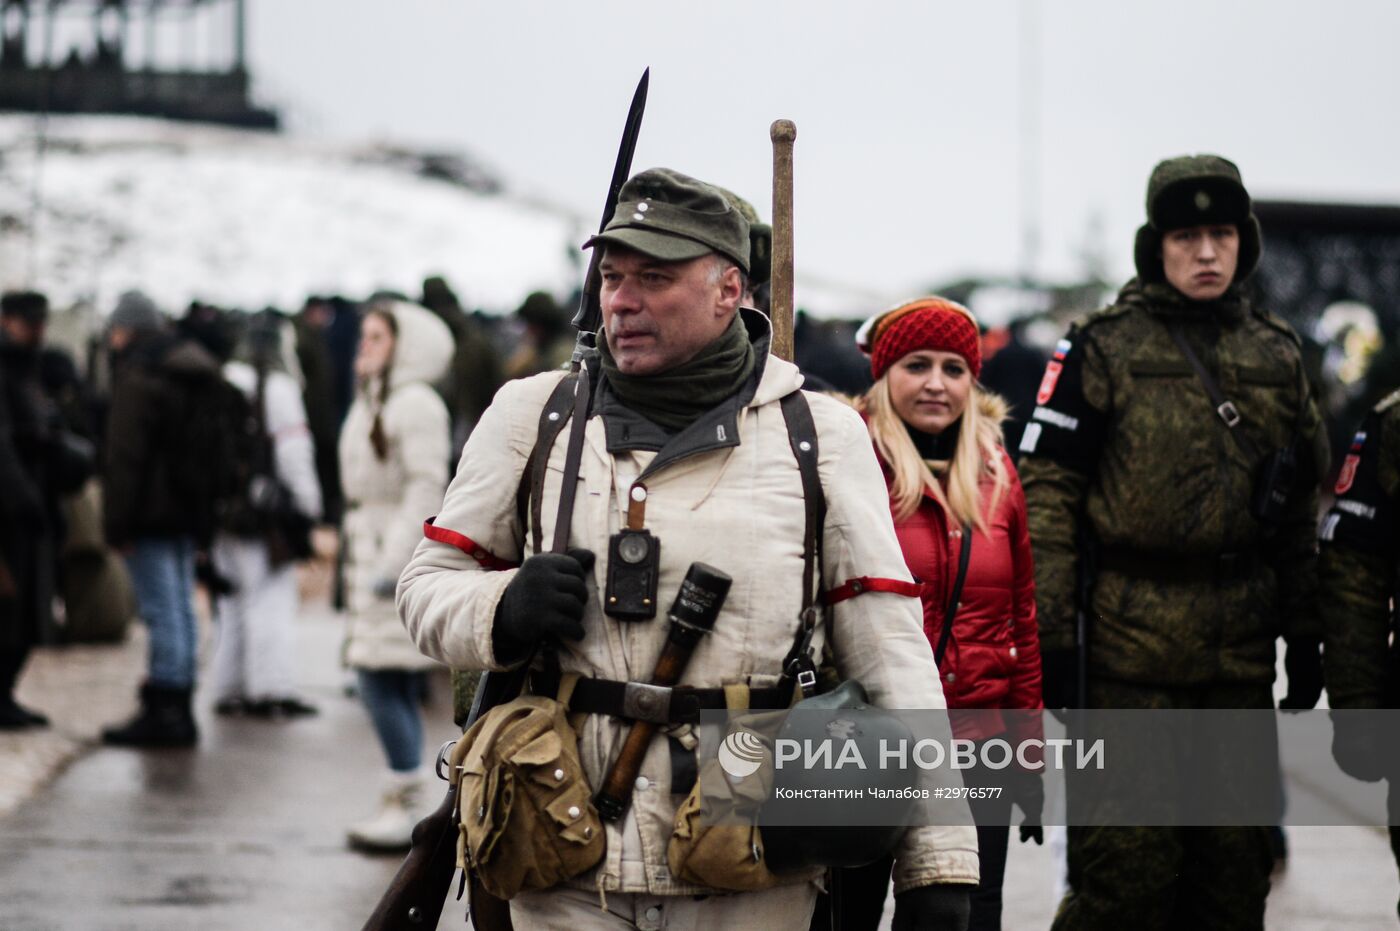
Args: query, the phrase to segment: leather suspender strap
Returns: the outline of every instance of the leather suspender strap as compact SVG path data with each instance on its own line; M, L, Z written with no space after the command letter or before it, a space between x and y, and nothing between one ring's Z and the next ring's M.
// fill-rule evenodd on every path
M626 525L628 529L640 531L644 529L646 504L648 493L645 484L636 481L629 489L629 496Z
M819 450L815 426L808 403L800 389L787 395L779 401L788 431L790 445L797 462L803 491L805 513L803 586L801 620L794 644L784 661L784 676L794 687L794 698L806 694L816 687L816 664L812 656L811 644L818 619L826 616L820 602L822 539L827 507L818 469Z
M816 430L809 406L801 390L790 393L781 399L780 405L787 426L790 444L798 465L803 491L805 511L803 597L802 604L804 611L818 601L820 581L818 574L821 558L821 538L825 520L826 504L817 466L819 453Z
M952 633L953 623L960 605L960 599L969 565L972 539L972 526L964 524L961 531L961 541L958 567L955 582L945 612L943 625L934 653L936 666L941 666Z
M1258 450L1239 427L1242 418L1234 404L1225 398L1217 382L1191 347L1180 327L1169 324L1168 332L1180 351L1192 368L1205 389L1219 418L1251 463L1261 460Z

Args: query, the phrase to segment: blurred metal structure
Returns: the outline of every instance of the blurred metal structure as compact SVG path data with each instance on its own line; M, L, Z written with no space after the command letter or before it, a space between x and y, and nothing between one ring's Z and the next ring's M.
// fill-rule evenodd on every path
M246 40L246 0L0 0L0 110L46 113L98 113L143 115L269 129L278 128L278 113L250 103ZM159 40L173 32L178 36L179 67L162 67ZM223 48L206 50L203 62L195 61L211 36ZM132 52L139 45L141 61Z
M1272 201L1255 201L1254 208L1263 229L1264 249L1255 282L1264 307L1281 316L1305 334L1326 308L1342 301L1356 301L1373 309L1388 342L1400 335L1400 206Z

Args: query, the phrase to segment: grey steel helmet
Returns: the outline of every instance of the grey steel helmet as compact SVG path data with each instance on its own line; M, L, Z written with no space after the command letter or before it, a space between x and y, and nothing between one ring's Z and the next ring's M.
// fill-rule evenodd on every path
M892 852L908 828L916 801L909 797L896 797L875 803L863 798L861 813L871 812L874 824L838 825L802 823L772 823L775 814L771 802L765 808L761 830L765 862L774 872L789 872L811 867L853 867L871 863ZM864 689L856 680L846 680L829 692L800 701L791 709L777 739L820 742L833 736L833 727L842 724L839 712L859 711L856 728L844 737L855 742L863 760L881 760L881 745L914 744L914 737L908 725L896 715L870 706ZM815 767L784 767L774 772L774 794L779 799L781 789L801 793L807 790L842 789L850 779L838 770ZM871 788L894 790L914 788L917 778L915 770L882 766L861 770L860 785L868 796Z

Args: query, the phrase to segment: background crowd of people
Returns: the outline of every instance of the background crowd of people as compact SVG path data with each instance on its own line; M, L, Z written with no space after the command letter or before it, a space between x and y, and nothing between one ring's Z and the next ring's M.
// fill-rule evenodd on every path
M887 483L895 532L921 592L924 623L949 709L1005 709L1004 731L1035 737L1044 707L1270 707L1276 637L1287 639L1290 707L1313 708L1323 688L1314 555L1318 491L1329 478L1326 425L1312 399L1340 393L1310 386L1328 371L1282 324L1250 311L1242 286L1259 255L1259 233L1234 165L1209 158L1154 173L1135 278L1108 308L1071 330L1049 356L1027 340L1025 322L987 333L969 310L946 298L926 297L872 318L861 332L799 318L796 344L809 389L843 393L864 418ZM465 443L503 382L565 367L574 348L569 312L547 293L531 294L508 320L467 311L444 278L428 277L419 296L311 297L298 312L242 312L193 303L177 314L133 290L112 306L84 361L46 340L49 304L40 292L7 292L0 303L0 485L0 729L45 727L44 711L18 705L13 689L36 644L115 638L137 614L149 628L149 659L136 715L103 731L105 743L136 748L196 746L199 738L192 701L200 671L196 587L206 590L217 635L209 695L215 713L279 721L318 713L298 688L293 624L300 608L296 564L315 555L314 527L337 530L334 605L347 616L343 656L381 744L386 770L379 809L347 831L350 843L371 850L403 850L425 798L423 700L433 666L406 633L394 604L396 585L440 502ZM1071 829L1066 927L1142 906L1172 916L1178 890L1086 869L1090 860L1135 869L1134 850L1217 857L1224 875L1248 859L1253 833ZM1260 503L1256 474L1215 469L1235 453L1223 437L1180 420L1197 394L1218 388L1193 376L1193 347L1230 371L1230 387L1263 422L1250 433L1289 453L1289 484L1313 490ZM1024 812L1021 840L1042 843L1043 790L1036 772L1016 772L1010 794L975 806L981 879L972 900L972 928L998 928L1012 804ZM890 877L888 859L848 878L847 919L855 926L878 918ZM1072 628L1087 609L1100 625L1087 666ZM1229 907L1262 911L1268 871ZM1094 538L1094 586L1083 588L1084 535ZM1379 397L1386 368L1350 378ZM764 280L753 277L743 303L762 305ZM1137 643L1115 652L1123 623L1135 624ZM1336 418L1355 414L1353 403L1322 404ZM1211 642L1210 631L1229 629L1234 641Z

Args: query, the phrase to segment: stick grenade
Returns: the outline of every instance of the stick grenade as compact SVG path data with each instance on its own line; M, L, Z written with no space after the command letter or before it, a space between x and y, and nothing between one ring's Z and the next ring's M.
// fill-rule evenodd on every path
M678 683L699 640L711 630L726 598L732 581L730 576L706 564L695 562L690 567L668 615L670 622L667 639L654 670L650 685L670 689ZM628 807L636 778L657 726L655 721L636 720L594 801L602 820L613 822L620 820ZM666 708L655 708L658 721L664 722ZM645 708L645 700L639 699L638 704Z
M773 332L771 353L787 361L794 361L794 281L793 236L793 146L798 132L793 121L779 119L770 126L770 137L773 147L773 231L770 312Z

